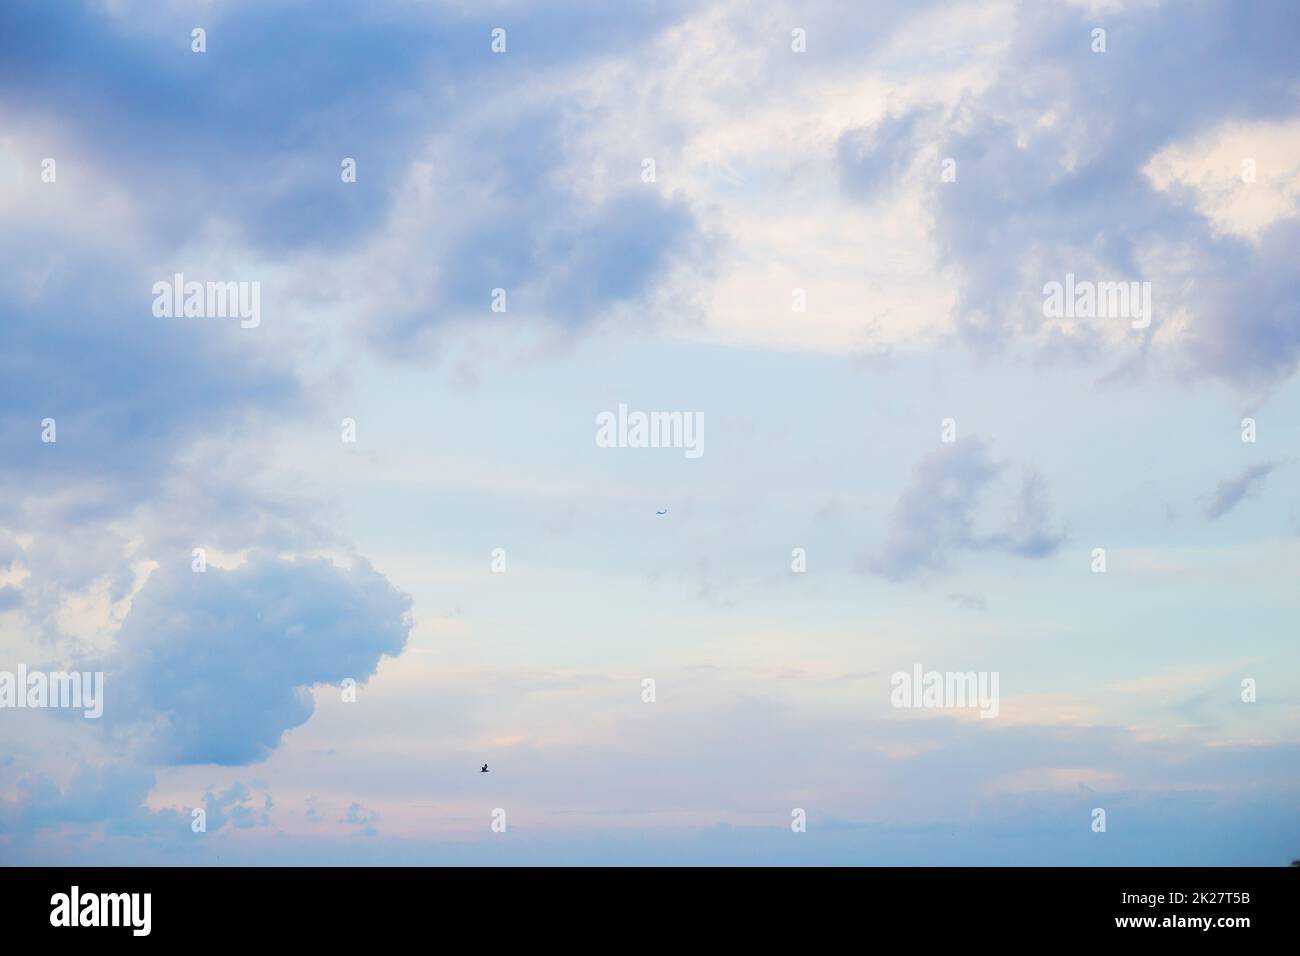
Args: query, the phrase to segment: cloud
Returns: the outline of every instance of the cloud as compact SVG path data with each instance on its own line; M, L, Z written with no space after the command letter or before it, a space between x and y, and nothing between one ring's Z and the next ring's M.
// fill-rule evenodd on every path
M75 157L94 157L101 186L122 190L140 221L136 232L193 265L201 243L217 238L265 269L285 265L284 288L306 286L313 304L331 303L364 316L364 336L391 357L419 355L430 331L451 319L487 316L491 289L507 288L511 312L577 329L610 307L638 299L670 261L692 261L700 252L698 230L687 204L639 181L639 166L630 166L626 189L597 197L571 171L589 163L580 146L581 131L603 121L580 100L580 63L670 28L686 5L671 3L631 14L578 5L511 11L506 54L490 52L490 25L445 7L405 3L383 9L341 1L311 6L289 3L231 5L208 18L208 53L189 51L190 15L171 18L172 33L161 32L136 10L115 18L109 10L66 3L0 10L0 101L34 123L71 115L81 118L66 149ZM342 158L357 160L356 182L340 182ZM165 369L181 383L187 366L183 361ZM279 46L292 35L295 55L287 61ZM189 394L203 395L201 373Z
M304 801L305 810L303 815L303 819L308 822L315 823L321 822L323 819L319 811L316 798L313 796L307 796Z
M341 265L366 340L388 358L423 358L439 343L436 334L453 324L490 319L538 324L570 332L587 328L624 310L656 301L658 283L676 267L699 268L708 261L712 242L685 198L639 181L639 166L629 165L624 183L599 193L587 188L578 171L586 161L579 146L580 132L589 122L566 97L542 89L449 117L429 143L430 163L414 163L400 186L401 201L370 244ZM493 289L505 290L505 313L493 313ZM640 321L654 321L653 312L643 308L635 314Z
M1258 493L1266 477L1277 468L1276 463L1264 463L1248 468L1235 478L1220 481L1217 485L1211 501L1205 511L1206 520L1215 520L1227 513L1243 500Z
M246 764L263 759L277 746L284 732L305 722L314 710L310 687L352 678L362 683L374 673L381 656L400 654L410 629L409 600L359 557L348 570L322 560L285 561L256 556L232 571L209 566L206 573L193 573L187 564L157 569L137 596L120 630L116 651L97 667L105 671L105 726L141 740L151 759L164 764Z
M44 495L92 481L98 489L94 498L67 510L81 516L109 515L150 495L158 479L194 434L231 424L249 410L269 405L292 410L299 391L294 377L277 361L238 346L220 320L162 320L151 316L150 282L159 277L128 255L79 255L65 248L59 236L27 236L0 241L12 269L0 274L0 292L6 299L8 313L0 328L0 482L29 488L27 496L7 495L0 507L0 521L15 516L35 484ZM44 283L25 289L21 271L47 258ZM43 419L55 419L54 442L42 442Z
M379 834L373 824L377 823L380 817L379 813L369 810L357 802L352 802L348 807L343 817L339 819L338 823L359 827L358 833L363 836L374 837Z
M113 832L140 835L167 821L178 819L174 811L153 812L143 805L156 780L153 771L137 765L81 766L63 787L45 774L27 775L17 780L13 800L0 804L0 832L8 831L25 833L67 825L89 827L107 824Z
M301 2L233 3L205 11L208 52L190 52L193 11L178 10L159 25L142 6L113 13L107 4L65 2L41 6L7 5L0 13L0 102L20 113L77 116L79 151L97 155L132 193L149 198L150 227L171 242L192 236L195 225L215 216L235 225L242 241L268 252L349 246L382 221L408 156L434 116L440 121L489 97L508 92L516 70L588 50L564 30L577 26L577 10L566 16L523 14L511 23L534 42L530 57L519 36L514 53L500 58L489 53L488 27L435 4L400 4L381 8L338 0L309 5ZM339 163L345 156L358 159L358 182L342 188ZM645 18L629 15L620 27L630 31L646 25ZM616 17L582 17L613 27ZM286 58L283 45L291 36L294 54Z
M999 552L1027 558L1042 558L1055 552L1064 539L1064 533L1050 530L1042 480L1034 473L1025 474L1019 492L1010 499L1011 512L1004 520L1004 529L982 533L975 530L975 515L984 494L1004 470L1004 465L991 461L986 444L978 438L968 438L932 453L920 463L894 511L888 536L882 551L867 562L871 572L898 581L923 571L942 571L947 567L949 554L954 551Z
M228 824L238 829L247 829L270 824L270 811L273 807L273 801L269 793L264 794L260 807L255 803L255 795L249 785L236 781L219 794L209 787L204 796L205 824L208 832L213 832ZM254 785L254 789L265 790L265 786Z
M846 193L855 196L896 178L910 156L931 145L956 161L958 181L942 184L934 174L927 187L934 213L933 237L940 255L961 276L956 321L965 342L982 352L1024 345L1051 355L1143 359L1154 339L1190 372L1256 388L1292 375L1300 358L1300 320L1292 306L1300 290L1300 274L1287 259L1300 231L1291 206L1280 207L1255 241L1223 234L1198 208L1195 194L1152 182L1146 169L1154 156L1228 122L1253 130L1300 114L1291 46L1300 15L1290 2L1264 3L1243 20L1231 2L1215 2L1188 11L1161 4L1109 13L1107 51L1095 54L1089 45L1095 17L1079 7L1019 3L1009 48L994 62L995 79L984 88L943 104L939 119L934 104L917 105L873 128L850 130L841 139L840 160ZM1155 314L1152 329L1140 333L1124 324L1044 322L1040 289L1070 272L1099 281L1152 281Z
M128 763L102 766L82 766L62 787L48 775L39 774L20 777L8 802L0 800L0 833L34 834L43 830L76 833L82 841L97 832L132 840L139 850L150 844L169 853L193 852L197 838L193 836L191 807L168 807L156 810L149 808L148 799L157 782L153 769ZM255 791L267 791L266 784L249 785L236 781L219 793L208 787L203 798L205 833L212 834L228 826L239 830L268 825L274 804L268 791L259 800Z
M886 117L871 126L850 128L841 134L836 144L836 158L841 181L850 193L862 199L869 199L885 189L898 189L904 176L917 160L926 127L932 127L941 114L936 106L918 108Z

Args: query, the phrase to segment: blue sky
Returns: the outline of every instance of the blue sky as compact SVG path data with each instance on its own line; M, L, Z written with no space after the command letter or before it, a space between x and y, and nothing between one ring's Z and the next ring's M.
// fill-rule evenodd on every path
M0 863L1282 864L1300 855L1300 656L1296 646L1300 449L1300 84L1294 4L1138 2L880 2L866 16L835 3L565 3L14 2L0 13L0 669L104 671L103 718L52 709L0 709ZM999 713L891 707L891 674L925 669L1000 675ZM155 316L151 287L179 273L198 281L258 282L261 319ZM704 450L599 447L595 417L619 407L700 415ZM1070 274L1084 281L1151 283L1151 320L1048 316L1043 287Z

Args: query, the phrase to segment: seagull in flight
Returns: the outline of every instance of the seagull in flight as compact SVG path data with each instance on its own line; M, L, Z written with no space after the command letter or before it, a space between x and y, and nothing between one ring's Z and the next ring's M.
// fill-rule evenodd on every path
M481 773L485 773L489 772L488 767L488 766L485 762L482 766L482 767L480 771Z

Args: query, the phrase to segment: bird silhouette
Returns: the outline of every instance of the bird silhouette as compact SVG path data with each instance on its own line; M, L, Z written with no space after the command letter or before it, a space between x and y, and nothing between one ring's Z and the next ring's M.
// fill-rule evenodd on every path
M480 772L485 773L489 772L487 763L483 764Z
M662 510L664 511L659 511L655 513L658 515L664 515L667 513L667 509Z

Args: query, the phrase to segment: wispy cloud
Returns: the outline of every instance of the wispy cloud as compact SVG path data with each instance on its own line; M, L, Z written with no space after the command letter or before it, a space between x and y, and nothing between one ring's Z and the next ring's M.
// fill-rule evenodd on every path
M1252 466L1236 477L1219 482L1205 511L1206 520L1215 520L1228 513L1242 501L1257 494L1262 486L1264 481L1276 468L1278 464L1270 462Z
M967 438L929 454L915 469L911 482L894 509L887 539L882 550L868 560L871 571L899 581L920 572L946 570L951 552L998 552L1025 558L1043 558L1055 552L1064 539L1064 532L1052 529L1041 478L1031 472L1024 476L1018 492L1004 503L1011 507L996 519L1000 526L989 530L976 530L977 516L987 490L993 487L1006 466L992 459L987 445L978 438Z

